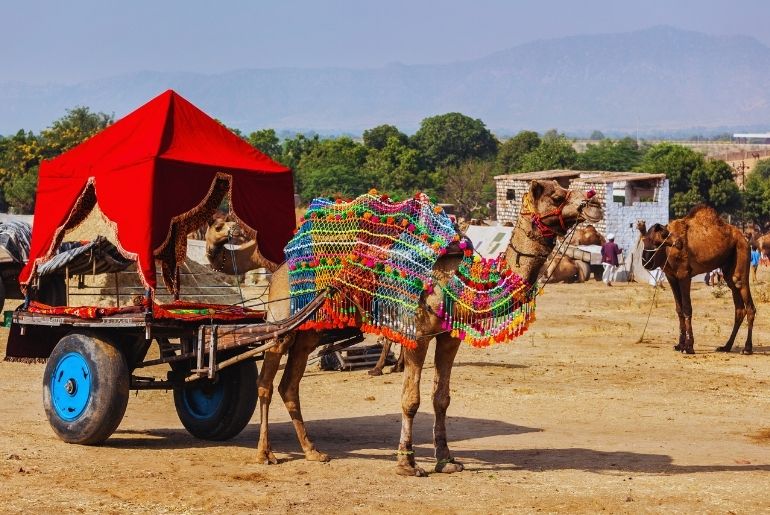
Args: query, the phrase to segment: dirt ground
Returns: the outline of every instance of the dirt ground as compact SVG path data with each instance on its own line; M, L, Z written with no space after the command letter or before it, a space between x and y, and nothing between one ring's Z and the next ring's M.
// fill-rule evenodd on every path
M328 463L305 462L280 399L276 395L271 426L273 446L282 463L265 467L254 462L259 427L257 414L243 433L229 442L213 443L192 439L177 418L170 393L158 391L132 393L124 420L113 436L101 447L72 446L59 441L47 423L42 406L42 366L0 362L0 513L177 513L295 513L312 511L346 513L443 513L570 512L760 513L770 511L770 324L768 303L758 303L754 356L714 353L730 332L733 314L729 292L717 299L703 283L694 284L696 356L684 356L671 350L677 331L670 291L659 291L653 304L653 289L643 284L617 284L611 288L595 282L581 285L549 285L539 301L538 318L528 333L513 343L482 350L462 347L455 366L448 426L451 449L467 470L455 475L430 474L427 478L404 478L393 473L400 426L400 376L389 374L372 379L365 371L323 372L312 366L303 383L304 413L316 445L334 458ZM421 411L416 420L417 461L432 470L432 365L426 366ZM643 342L638 343L651 305L652 317ZM767 299L768 286L758 286L754 295ZM0 351L4 352L7 329L0 329ZM770 281L770 269L761 269L760 280ZM736 348L742 348L746 329L739 333Z

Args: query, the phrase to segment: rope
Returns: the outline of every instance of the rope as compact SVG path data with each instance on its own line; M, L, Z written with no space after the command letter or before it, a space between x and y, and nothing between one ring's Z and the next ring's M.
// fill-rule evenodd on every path
M648 273L653 279L656 283L648 312L648 315L641 335L635 343L641 343L644 341L644 337L649 321L651 317L651 312L655 304L655 300L658 290L657 281L650 271L645 268ZM652 256L653 256L663 247L665 243L668 238L668 235L659 246L653 251ZM666 252L666 259L663 266L661 269L662 271L668 263L669 256L668 252ZM642 256L642 263L644 266L644 259ZM651 256L650 260L653 258Z
M230 251L233 268L234 273L239 296L241 300L240 305L245 308L245 301L243 293L240 286L240 281L238 276L238 272L235 254L235 250L232 239L232 230L228 230L227 236L230 247Z

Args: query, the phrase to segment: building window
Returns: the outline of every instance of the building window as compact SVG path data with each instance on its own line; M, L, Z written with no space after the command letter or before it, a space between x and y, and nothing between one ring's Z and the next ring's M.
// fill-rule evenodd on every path
M516 199L515 194L515 190L513 189L507 189L506 192L506 200L511 201L512 201Z

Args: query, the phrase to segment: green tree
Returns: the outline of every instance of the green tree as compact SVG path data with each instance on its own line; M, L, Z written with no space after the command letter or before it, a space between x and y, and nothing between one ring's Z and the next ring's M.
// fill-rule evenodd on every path
M588 144L586 150L577 156L576 168L582 170L592 170L625 171L631 170L640 164L644 155L644 149L640 148L634 139L628 137L617 141L613 141L608 139L604 139L595 144Z
M38 177L38 167L35 166L30 169L21 173L8 183L4 189L4 195L7 203L16 213L29 214L34 212L37 181Z
M691 191L697 192L697 196L720 212L729 213L735 213L741 206L741 197L740 192L733 178L732 169L724 160L712 160L705 163L694 171L691 177Z
M430 175L420 165L420 157L418 151L405 145L399 137L394 135L389 138L382 149L370 149L366 157L363 178L370 181L371 186L394 198L409 197L418 191L433 192L433 185Z
M525 155L522 161L521 172L530 172L543 170L560 169L570 169L574 167L577 161L577 153L573 147L571 142L563 135L555 135L547 133L543 138L541 144L531 152Z
M412 139L413 146L421 152L427 163L428 167L434 169L452 165L456 165L473 158L483 159L496 156L498 142L481 120L471 118L460 113L449 113L442 115L426 118L421 122L421 126Z
M758 161L751 172L747 177L743 194L744 212L744 219L748 221L752 221L757 223L763 227L770 221L770 159L764 159Z
M532 151L540 145L541 140L537 132L524 130L520 132L515 136L507 140L500 145L497 156L497 168L499 172L504 174L513 173L520 170L524 156Z
M403 146L408 145L408 136L397 129L395 126L383 124L363 132L363 138L364 146L369 149L382 150L387 145L390 138L396 138L397 142Z
M39 138L32 133L21 130L13 136L2 139L0 147L0 193L2 204L6 204L15 211L21 213L29 213L29 203L23 193L26 189L30 179L36 180L37 174L33 171L38 165L43 156L43 149Z
M102 113L94 113L87 107L80 106L68 110L65 116L53 122L50 127L41 132L41 138L45 156L47 158L53 157L74 147L113 123L115 116Z
M598 130L594 130L591 134L589 139L594 140L604 140L605 138L604 134L600 131Z
M454 204L457 215L466 219L480 217L487 217L489 213L489 206L495 197L495 187L493 178L495 174L495 163L490 160L482 161L475 158L464 162L459 165L452 165L442 168L438 172L442 178L442 197L447 202Z
M677 193L684 193L690 190L690 181L693 171L703 165L704 161L703 155L683 146L670 143L660 143L649 148L645 154L638 168L639 171L651 173L665 173L670 183L670 190L672 197Z
M370 186L362 173L362 169L366 159L366 148L348 137L342 137L333 139L321 140L313 146L309 152L303 156L296 169L296 175L298 182L298 190L303 200L308 201L317 196L333 196L354 197L369 190Z
M286 166L296 170L301 160L320 144L320 139L318 135L307 136L303 134L297 134L292 138L286 138L283 142L279 161Z
M277 160L280 159L282 151L282 147L274 129L264 129L250 133L246 139L250 145L272 158Z

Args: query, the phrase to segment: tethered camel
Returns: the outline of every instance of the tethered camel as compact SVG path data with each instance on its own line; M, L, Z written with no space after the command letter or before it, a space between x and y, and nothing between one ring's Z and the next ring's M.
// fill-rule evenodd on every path
M745 317L747 319L748 331L743 354L752 354L752 330L756 311L751 295L749 281L750 246L739 229L724 222L713 208L703 205L694 207L685 218L673 220L666 226L656 224L647 230L644 221L638 224L643 243L642 264L648 271L660 267L666 276L674 296L680 329L679 342L673 349L689 354L694 354L694 339L692 327L692 308L690 292L691 278L696 275L721 268L727 285L731 290L735 308L734 327L725 345L715 350L730 353L738 330Z
M271 272L276 269L277 265L268 260L260 253L255 240L248 240L243 236L240 228L236 222L220 218L212 220L204 236L206 247L206 256L212 269L230 275L243 274L252 269L265 268ZM235 246L231 249L225 249L228 243Z
M433 385L434 426L435 468L437 472L449 473L463 470L463 466L452 458L448 447L445 422L447 409L450 403L449 386L452 365L461 342L443 329L439 318L434 315L442 300L441 289L437 287L432 294L423 293L416 315L417 335L417 347L413 349L403 348L405 367L402 395L402 424L398 455L397 472L402 475L423 476L426 472L415 464L412 435L413 420L420 403L420 387L421 375L430 340L436 335L435 370ZM603 214L598 202L562 188L554 181L532 181L529 192L533 206L530 212L520 214L517 228L505 255L513 270L531 284L535 284L539 272L555 245L555 235L564 235L572 226L584 220L597 221ZM319 333L312 331L299 331L280 342L266 353L258 383L261 421L257 457L259 463L277 463L269 442L268 429L268 414L273 388L273 382L283 353L288 350L288 360L278 390L289 412L306 459L314 461L327 461L329 457L315 448L307 433L300 409L299 385L305 369L309 353L318 345ZM269 300L278 299L271 306L270 317L278 321L290 315L288 269L284 264L273 275ZM445 284L456 271L462 256L443 256L438 259L434 268L434 277L439 284Z

